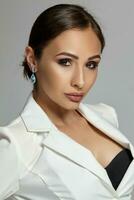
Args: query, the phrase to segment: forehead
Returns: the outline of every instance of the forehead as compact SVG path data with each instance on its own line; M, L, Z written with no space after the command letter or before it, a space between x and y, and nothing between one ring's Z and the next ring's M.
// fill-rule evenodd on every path
M57 53L61 51L69 51L67 50L78 53L84 52L88 52L88 55L91 51L91 55L93 53L100 53L101 51L101 44L95 32L89 27L90 28L82 29L84 30L74 29L68 30L63 32L51 41L48 45L45 49L43 49L52 54L56 52Z

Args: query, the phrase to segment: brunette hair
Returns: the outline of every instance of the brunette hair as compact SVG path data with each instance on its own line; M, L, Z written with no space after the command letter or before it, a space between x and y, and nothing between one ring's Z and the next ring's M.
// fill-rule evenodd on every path
M80 29L84 29L90 26L95 33L100 41L101 45L101 52L102 52L105 45L105 40L101 29L100 26L92 15L83 7L79 5L71 4L57 4L47 9L40 14L35 21L32 27L28 43L28 45L32 47L33 48L35 57L38 59L41 57L43 48L47 46L49 42L57 36L64 31L75 28ZM30 79L32 73L28 65L26 58L23 59L22 66L24 67L23 74L26 79ZM34 85L35 88L37 83L37 81Z

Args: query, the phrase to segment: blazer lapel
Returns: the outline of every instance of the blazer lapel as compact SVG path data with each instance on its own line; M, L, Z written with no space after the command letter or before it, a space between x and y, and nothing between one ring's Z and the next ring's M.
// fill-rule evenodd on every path
M41 143L44 147L45 146L50 149L69 160L91 172L100 178L112 192L116 192L113 187L109 178L106 171L97 160L96 160L91 151L90 151L81 145L76 142L64 133L59 130L58 129L52 122L48 117L47 115L36 102L33 98L31 93L31 95L27 104L21 116L24 122L27 129L27 131L39 133L43 135L47 133ZM80 103L79 106L78 111L92 124L99 129L105 134L107 135L117 142L121 144L121 145L130 149L133 156L134 158L134 150L133 146L128 140L118 129L108 122L102 117L99 116L92 108L88 107L82 103ZM124 182L124 179L128 180L126 176L127 174L130 179L130 176L134 175L134 173L131 169L131 173L128 169L127 173L123 179ZM130 167L134 164L134 161L133 161ZM122 186L123 182L118 186Z
M92 124L97 128L114 140L119 143L123 146L126 147L128 147L129 143L129 141L125 136L125 135L120 132L118 128L117 128L109 122L104 119L102 115L100 118L100 114L99 116L92 108L92 105L88 105L88 108L86 105L82 104L81 103L79 108L80 109L78 109L83 116Z

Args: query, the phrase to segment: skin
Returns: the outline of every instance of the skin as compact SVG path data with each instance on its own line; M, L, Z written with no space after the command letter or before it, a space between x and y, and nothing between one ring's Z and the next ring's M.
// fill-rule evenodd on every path
M48 115L54 123L58 126L64 125L68 126L74 121L80 118L80 114L76 110L79 106L79 102L72 102L66 97L64 93L83 92L84 94L83 99L94 84L96 80L98 71L98 67L93 68L95 63L99 65L101 53L101 44L98 38L92 29L89 27L83 30L74 29L68 30L63 32L49 43L43 50L40 60L38 60L35 58L33 49L30 46L26 47L25 53L28 64L31 69L31 64L35 66L36 71L36 75L38 83L38 87L37 91L33 90L33 96L36 101ZM78 58L78 59L68 55L56 55L64 52L75 54ZM64 64L60 64L59 60L65 58L70 60L66 60ZM96 58L91 58L91 57L98 55ZM90 60L87 59L90 58Z
M35 100L47 114L50 119L58 128L80 144L90 150L98 162L105 168L111 161L122 149L122 147L91 124L77 111L80 102L72 102L66 97L64 93L81 92L85 93L83 99L90 90L94 84L96 80L98 72L98 67L92 68L94 66L94 62L99 64L100 60L101 52L101 43L92 29L88 27L87 29L81 30L76 29L68 30L62 33L57 37L50 42L44 49L41 57L39 61L35 58L33 49L30 46L26 47L26 58L31 70L31 63L35 67L38 86L37 90L33 90L33 96ZM67 52L75 55L79 58L75 60L75 58L68 55L56 55L65 52ZM64 65L59 63L59 60L65 58L71 59L64 61ZM94 58L92 57L98 55Z

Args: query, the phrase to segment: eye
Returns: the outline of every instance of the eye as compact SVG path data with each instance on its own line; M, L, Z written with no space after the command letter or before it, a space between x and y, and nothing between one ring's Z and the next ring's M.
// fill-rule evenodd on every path
M67 58L63 58L63 59L58 60L58 63L61 65L66 66L70 66L71 62L71 59Z
M98 62L94 61L89 61L91 62L88 62L86 66L88 66L89 69L96 69L94 68L98 67Z

